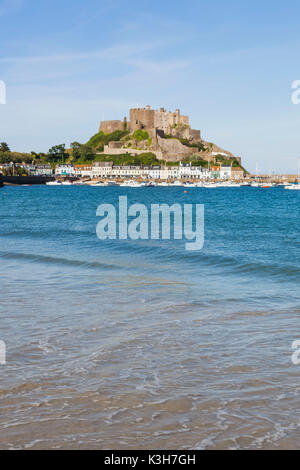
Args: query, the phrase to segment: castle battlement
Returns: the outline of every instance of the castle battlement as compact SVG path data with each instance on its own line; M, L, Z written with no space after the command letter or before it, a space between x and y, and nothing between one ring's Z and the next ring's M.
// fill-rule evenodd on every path
M191 139L200 141L200 130L192 130L189 124L189 117L181 114L179 109L172 111L167 111L163 108L157 109L151 109L150 104L143 108L131 108L129 112L129 122L125 117L123 121L119 120L102 121L99 130L107 133L111 133L117 130L123 130L126 128L131 132L141 129L147 130L152 138L157 133L163 133L173 135L177 137Z

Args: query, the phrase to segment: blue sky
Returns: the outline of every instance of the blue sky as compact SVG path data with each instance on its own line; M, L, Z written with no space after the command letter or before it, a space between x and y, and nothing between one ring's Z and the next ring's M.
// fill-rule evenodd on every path
M193 128L200 128L204 139L212 141L242 157L246 167L254 172L257 161L259 171L296 172L300 148L300 107L291 103L291 83L300 78L300 32L299 23L300 5L298 1L185 0L137 0L124 1L116 0L0 0L0 80L5 81L7 88L7 105L0 105L0 141L7 141L12 149L19 151L46 151L54 144L64 143L68 146L74 140L84 142L97 131L101 119L119 119L126 115L130 107L150 105L155 108L180 109L183 114L188 114Z

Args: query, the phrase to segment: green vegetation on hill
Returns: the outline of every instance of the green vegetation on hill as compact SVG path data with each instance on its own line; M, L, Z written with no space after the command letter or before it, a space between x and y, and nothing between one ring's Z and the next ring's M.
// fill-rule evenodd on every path
M86 160L81 159L75 162L78 164L84 164L91 165L95 162L113 162L114 165L138 165L136 166L143 165L158 165L164 162L157 160L156 155L151 152L145 152L138 155L133 156L128 154L112 155L104 154L98 155L94 155L92 159Z
M135 140L139 142L144 140L148 140L149 139L149 135L148 132L140 129L135 131L134 132L132 136Z
M203 151L207 151L207 149L203 143L201 142L192 143L187 139L179 139L182 144L188 147L193 148L197 148L199 152Z
M17 163L28 162L28 160L30 161L31 156L28 154L15 152L11 152L9 147L7 143L5 142L1 142L0 145L0 163L11 163L9 162Z
M206 168L210 165L219 165L226 166L239 167L246 172L246 170L242 167L240 163L236 158L232 158L230 159L225 157L221 155L217 155L211 158L210 162L201 158L199 155L195 154L190 157L186 157L182 160L184 164L185 163L191 163L192 166L201 166Z
M29 163L33 160L31 154L14 152L0 152L0 163L11 163L9 162L18 163Z
M47 156L48 158L49 163L54 164L62 164L66 163L69 159L69 155L66 151L65 146L65 144L60 144L54 146L50 148Z
M114 165L138 165L136 166L143 165L157 165L162 163L157 160L155 153L150 152L146 152L138 155L132 156L128 154L116 155L96 155L95 161L110 161L114 163Z
M30 155L30 161L39 164L48 164L49 162L49 155L44 153L37 153L33 151L32 151Z
M78 142L73 142L72 144L71 142L72 155L72 159L71 159L73 164L83 164L87 162L92 161L95 157L93 149L89 146L85 144L81 144Z
M90 139L86 144L89 147L97 151L103 151L104 149L104 145L108 145L109 142L114 141L120 141L121 139L129 134L129 130L125 130L121 131L114 131L113 133L107 134L106 134L102 131L99 132L92 137Z
M215 163L218 164L222 164L222 166L226 166L239 167L246 173L249 173L245 169L236 158L229 159L225 157L222 155L216 155L215 158Z
M192 157L188 159L184 159L183 162L183 163L187 163L190 162L192 166L200 166L204 168L206 168L208 167L208 163L207 161L200 158L197 158L192 156Z

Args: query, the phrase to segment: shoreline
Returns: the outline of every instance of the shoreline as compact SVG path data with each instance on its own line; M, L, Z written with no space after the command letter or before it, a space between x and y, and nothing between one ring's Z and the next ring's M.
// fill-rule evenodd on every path
M177 186L198 187L214 186L219 187L245 187L249 186L253 187L282 186L295 184L299 183L299 178L295 176L287 176L279 175L275 177L258 176L239 179L210 179L188 178L175 178L167 180L161 179L148 179L132 177L116 178L96 178L92 179L71 177L39 176L0 176L0 189L4 186L40 185L61 186L67 185L78 186L111 186L146 187L150 186L167 187Z

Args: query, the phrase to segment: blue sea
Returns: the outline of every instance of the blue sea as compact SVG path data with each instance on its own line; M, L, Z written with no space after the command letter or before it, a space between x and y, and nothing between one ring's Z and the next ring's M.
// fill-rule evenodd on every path
M222 188L217 189L157 187L141 188L67 186L63 187L29 186L0 188L0 339L6 343L6 365L0 365L0 449L255 449L294 448L298 446L300 435L300 366L292 363L292 343L300 338L300 193L279 188ZM205 243L202 251L186 251L183 240L99 240L96 235L96 208L103 203L117 204L120 194L128 197L129 203L205 204Z

